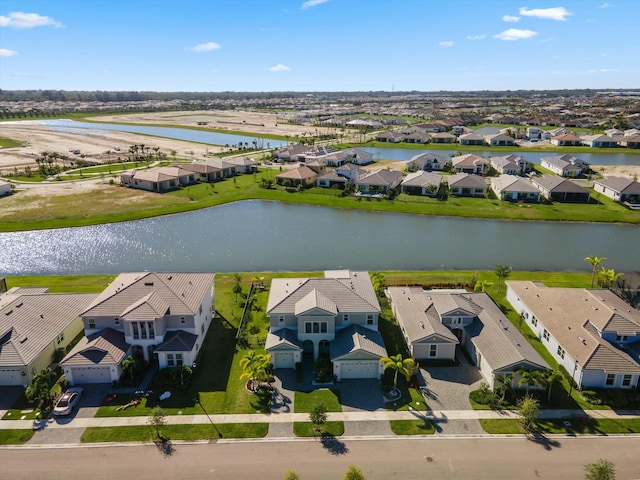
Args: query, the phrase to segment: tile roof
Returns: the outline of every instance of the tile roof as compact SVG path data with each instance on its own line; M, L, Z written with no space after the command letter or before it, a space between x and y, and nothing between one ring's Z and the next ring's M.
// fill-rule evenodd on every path
M60 363L61 366L102 365L116 365L123 361L126 357L130 347L126 342L124 338L125 333L109 328L100 331L87 337L83 337L78 343L64 358Z
M532 182L537 185L538 185L552 193L559 193L563 192L574 193L589 193L589 190L571 181L556 175L544 175L544 176L532 178Z
M491 183L492 189L498 193L503 192L514 192L537 193L540 191L528 179L524 179L520 177L512 175L499 175L501 176L491 178Z
M436 173L428 172L422 170L409 174L402 180L402 185L407 186L412 186L427 187L431 185L438 186L442 183L443 179L443 175Z
M458 187L481 188L487 188L486 180L482 177L474 174L459 173L446 177L446 178L450 187Z
M297 337L297 331L286 328L275 330L276 331L270 330L266 337L265 350L269 350L278 347L285 347L285 349L303 350L303 343Z
M391 185L395 183L404 176L402 173L397 171L382 169L380 169L373 172L367 174L361 177L357 180L357 184L362 184L378 186L386 186Z
M479 165L485 165L489 163L486 159L480 156L473 154L466 154L462 155L455 156L451 158L452 164L456 167L473 167Z
M192 351L198 339L197 335L181 330L170 331L165 334L163 343L159 345L155 348L155 351L172 352L188 352Z
M381 334L378 332L359 325L352 325L336 332L336 337L330 344L330 357L332 361L338 360L347 355L358 352L363 352L371 354L381 358L388 356Z
M640 182L628 178L622 177L613 176L598 180L594 182L609 188L617 192L622 193L640 193Z

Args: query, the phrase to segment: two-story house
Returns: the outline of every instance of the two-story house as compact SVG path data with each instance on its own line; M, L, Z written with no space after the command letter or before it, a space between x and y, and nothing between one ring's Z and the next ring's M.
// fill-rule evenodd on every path
M379 359L388 355L378 328L378 320L381 309L367 271L338 270L325 272L324 278L274 278L271 284L267 308L270 326L265 348L271 355L274 368L294 368L296 363L301 361L305 353L315 359L327 355L333 363L333 372L337 380L353 378L379 378L384 371Z
M157 358L159 368L173 367L184 364L189 366L194 363L212 319L214 298L214 274L204 273L138 273L121 273L80 315L84 325L85 336L60 363L64 369L67 382L71 384L86 383L108 383L118 381L122 372L121 362L129 356L151 361Z

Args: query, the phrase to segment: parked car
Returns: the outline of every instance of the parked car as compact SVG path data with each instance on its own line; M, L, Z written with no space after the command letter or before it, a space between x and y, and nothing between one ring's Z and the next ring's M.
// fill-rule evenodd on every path
M72 387L62 394L55 406L53 411L54 415L58 416L67 415L71 413L73 409L79 402L83 392L83 389L80 387Z

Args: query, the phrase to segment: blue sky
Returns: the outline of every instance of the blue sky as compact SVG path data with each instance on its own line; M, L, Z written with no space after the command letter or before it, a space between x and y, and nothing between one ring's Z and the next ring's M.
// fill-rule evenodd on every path
M640 1L636 0L175 0L3 0L0 4L0 89L25 89L176 91L248 91L491 90L601 88L640 88L640 49L637 42Z

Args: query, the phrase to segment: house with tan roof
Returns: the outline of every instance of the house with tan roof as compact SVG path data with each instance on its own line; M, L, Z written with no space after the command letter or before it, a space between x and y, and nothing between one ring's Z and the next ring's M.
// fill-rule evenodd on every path
M209 158L203 161L198 161L179 165L184 169L195 173L197 180L207 182L216 182L236 175L236 165L220 158Z
M402 193L413 195L420 195L434 197L438 194L443 178L441 174L421 170L405 176L401 185Z
M489 165L489 161L483 157L478 155L469 153L452 157L451 162L453 166L458 173L464 173L481 175L485 172L485 168Z
M553 145L560 146L582 146L582 138L572 133L565 133L560 135L554 136L551 137L550 141Z
M455 142L457 138L456 136L446 132L440 132L438 133L430 134L432 143L444 143L448 144L453 143Z
M140 358L148 362L156 361L160 369L182 365L190 366L195 362L212 319L214 298L214 274L204 273L169 273L138 272L120 274L103 292L96 296L80 315L86 336L60 362L69 384L99 383L117 382L122 374L122 361L128 357Z
M519 155L509 154L511 155L490 157L490 164L499 174L518 175L524 175L527 169L527 161Z
M428 153L419 154L412 157L407 163L406 171L412 172L418 170L430 171L433 170L442 170L446 162L445 158L439 155L427 152Z
M489 385L493 388L497 377L514 375L514 385L517 385L518 376L516 372L520 370L531 371L535 370L544 371L549 368L547 364L523 336L511 323L486 293L470 293L463 290L425 290L421 287L387 287L387 293L391 301L392 310L411 353L414 358L422 360L455 360L459 346L464 348L469 357L478 368Z
M624 177L613 176L594 181L593 189L597 192L599 192L616 201L623 203L627 202L631 204L640 204L640 182Z
M540 191L534 186L530 180L518 176L510 175L501 175L498 177L492 177L490 183L492 189L501 200L510 201L540 203Z
M355 183L356 190L364 194L369 194L384 193L400 185L404 175L400 172L392 170L380 169L366 174L357 179Z
M156 167L144 170L133 170L122 173L120 177L121 183L129 187L141 189L154 192L161 193L192 184L196 182L196 178L194 172L185 169L177 165L164 167Z
M483 197L487 194L487 184L484 178L478 175L474 175L466 173L457 173L446 178L450 190L452 195L460 196Z
M378 328L378 321L381 309L367 271L338 270L325 272L323 278L274 278L270 287L267 311L270 327L266 342L265 349L271 356L274 368L293 368L307 354L315 359L322 357L329 358L333 365L333 374L337 380L360 378L379 378L384 372L380 359L388 355Z
M471 132L472 133L463 134L458 137L458 140L461 145L484 145L484 137L483 135Z
M0 386L17 385L30 385L34 376L50 366L55 361L55 356L65 352L69 345L82 331L82 323L80 315L97 296L96 294L49 294L47 288L13 288L0 296Z
M497 134L493 134L485 135L485 142L490 146L515 146L515 139L503 133L499 133Z
M314 184L319 175L316 172L307 166L303 166L287 170L275 176L276 182L279 185L300 186L298 185L306 186Z
M580 388L618 388L629 389L640 386L640 311L633 308L609 290L572 288L550 288L539 282L521 281L507 281L507 299L516 311L522 313L526 321L548 351L569 373Z

